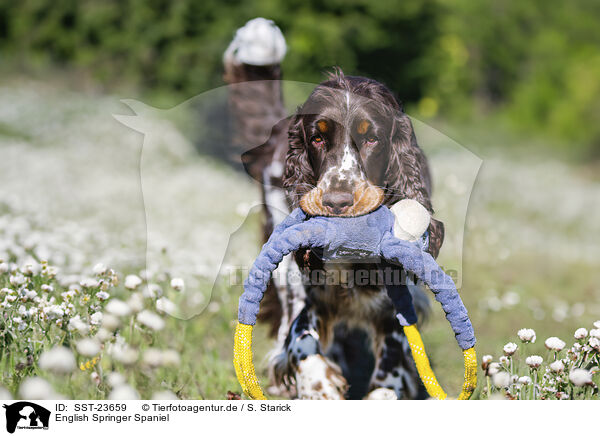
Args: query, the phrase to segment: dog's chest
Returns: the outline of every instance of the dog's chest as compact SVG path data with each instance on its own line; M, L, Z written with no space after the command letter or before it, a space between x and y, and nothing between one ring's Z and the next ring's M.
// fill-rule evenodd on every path
M378 283L380 279L377 266L373 264L357 264L334 262L327 262L323 269L325 281L318 281L310 287L310 296L311 300L328 312L332 317L342 321L354 323L371 323L376 322L389 315L389 311L394 311L384 286Z

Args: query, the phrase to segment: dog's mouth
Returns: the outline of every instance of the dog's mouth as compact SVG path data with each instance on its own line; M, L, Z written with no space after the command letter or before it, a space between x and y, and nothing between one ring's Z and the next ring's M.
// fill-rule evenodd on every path
M367 182L363 182L357 187L352 195L353 199L352 204L338 208L327 206L323 203L323 198L325 194L324 190L317 186L310 191L303 195L300 201L300 206L304 212L310 215L315 216L352 217L367 214L378 208L384 202L384 190Z

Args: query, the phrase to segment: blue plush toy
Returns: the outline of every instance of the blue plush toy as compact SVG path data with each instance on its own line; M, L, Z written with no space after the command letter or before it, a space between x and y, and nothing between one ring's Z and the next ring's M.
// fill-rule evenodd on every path
M430 254L425 251L427 244L426 230L429 224L430 217L426 209L414 200L403 200L392 208L394 212L384 205L372 212L358 217L339 217L307 216L300 208L296 209L275 229L250 270L239 305L234 362L239 380L246 393L253 398L264 398L257 381L251 359L251 332L259 310L259 305L272 274L285 255L301 248L323 248L323 260L348 259L369 259L383 260L402 267L422 281L434 292L436 300L440 302L460 347L464 350L465 366L465 381L459 399L468 399L476 385L475 335L465 307L452 280L439 266ZM439 385L429 365L422 341L416 327L417 318L409 291L407 287L388 285L387 290L397 312L397 317L407 336L418 371L425 386L432 397L443 399L446 395Z

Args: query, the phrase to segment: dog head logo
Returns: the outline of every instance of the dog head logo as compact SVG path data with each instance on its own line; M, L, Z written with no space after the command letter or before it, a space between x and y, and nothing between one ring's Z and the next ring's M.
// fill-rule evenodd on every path
M271 145L280 137L286 139L288 118L317 85L310 83L277 80L242 82L207 91L168 109L159 109L135 100L121 100L132 111L128 114L113 114L116 120L142 135L139 164L146 228L146 270L159 271L165 267L165 252L174 258L169 267L169 275L184 279L185 286L174 299L175 303L161 310L179 319L188 319L201 313L207 308L214 290L223 286L240 285L246 270L252 265L254 249L248 250L248 235L258 220L266 202L275 224L289 213L282 190L270 182L284 167L271 165L266 173L260 165L252 166L261 156L269 154ZM428 157L432 173L436 218L447 224L448 233L438 260L450 273L457 286L461 287L462 271L462 244L469 198L482 161L467 149L433 128L411 117L420 145ZM230 97L255 95L261 86L285 91L287 105L278 118L274 116L260 123L252 122L252 138L236 139L240 132L230 117ZM172 229L183 226L188 230L179 236ZM261 187L266 198L260 198ZM136 140L131 143L138 147L140 143Z
M8 405L4 405L6 416L6 428L9 433L14 433L16 428L23 429L48 429L50 416L51 412L45 408L34 403L25 401L21 401Z

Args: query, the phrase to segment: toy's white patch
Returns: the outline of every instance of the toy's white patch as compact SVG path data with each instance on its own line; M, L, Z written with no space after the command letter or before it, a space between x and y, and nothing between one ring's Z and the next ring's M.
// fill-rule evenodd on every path
M425 207L421 205L418 201L411 199L403 199L390 208L396 217L394 225L394 235L399 239L411 241L416 241L422 236L429 226L431 218L430 214Z
M281 62L286 52L286 44L285 39L281 31L273 21L262 18L256 18L249 21L242 27L238 29L234 38L228 47L224 54L224 60L233 59L239 63L261 66L277 64Z
M339 367L321 355L313 354L300 362L296 374L296 386L298 398L303 399L322 400L326 399L331 400L342 400L347 387L346 381L342 375Z

